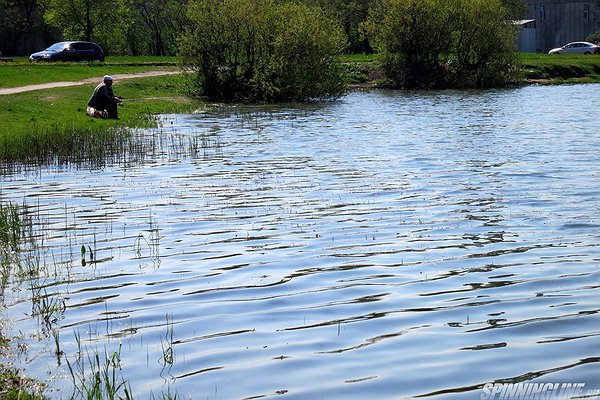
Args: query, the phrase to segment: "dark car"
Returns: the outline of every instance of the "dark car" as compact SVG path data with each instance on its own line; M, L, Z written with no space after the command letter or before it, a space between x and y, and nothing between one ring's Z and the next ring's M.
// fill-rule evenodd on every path
M92 42L78 41L71 41L67 42L59 42L42 51L31 54L29 58L30 62L45 61L104 61L104 54L100 46Z

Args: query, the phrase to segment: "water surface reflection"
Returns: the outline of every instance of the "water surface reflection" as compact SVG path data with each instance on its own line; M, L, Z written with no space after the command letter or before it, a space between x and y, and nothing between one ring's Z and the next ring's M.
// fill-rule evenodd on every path
M35 175L19 174L2 177L2 198L34 205L41 224L46 275L39 279L48 294L63 299L65 307L52 327L60 333L62 357L74 356L76 331L86 344L113 349L122 341L123 371L139 399L168 390L186 398L223 399L281 396L298 399L327 398L478 398L485 382L586 382L589 388L599 387L599 207L600 143L595 121L580 110L597 107L596 84L477 92L356 92L335 103L279 106L227 107L191 116L167 116L165 134L193 138L194 152L164 153L135 167L118 165L92 171L47 169ZM68 396L63 388L66 369L49 350L54 340L39 335L38 321L30 316L30 293L15 286L4 292L4 303L29 346L23 367L44 379L50 371L57 397ZM83 267L81 247L88 249Z

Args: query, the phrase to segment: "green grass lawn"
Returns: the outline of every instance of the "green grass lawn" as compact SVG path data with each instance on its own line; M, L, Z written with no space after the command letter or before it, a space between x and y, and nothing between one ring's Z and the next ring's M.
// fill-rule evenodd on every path
M5 88L61 81L77 81L83 79L95 77L101 78L102 76L107 74L112 75L119 74L145 72L159 70L178 70L178 67L174 65L132 65L116 63L42 63L14 62L12 63L0 63L0 88Z
M534 53L521 53L520 58L526 78L531 79L542 79L552 80L557 83L570 82L600 82L600 55L553 55Z
M140 118L145 114L162 112L169 113L193 108L191 99L183 95L184 78L178 75L140 78L124 80L116 80L113 87L115 94L125 98L123 105L119 110L121 119L117 121L104 120L87 117L85 113L87 103L96 84L92 84L43 90L39 90L9 95L0 95L0 118L3 122L0 137L9 133L15 134L29 131L33 128L40 129L66 123L85 126L98 125L124 124L138 126Z
M179 75L139 78L115 81L113 88L116 95L124 97L125 101L119 109L119 120L104 120L86 116L86 106L96 84L33 91L10 95L0 95L0 118L2 125L0 132L0 162L10 163L19 162L30 162L42 159L51 159L55 155L64 160L69 160L73 154L77 157L87 157L103 153L102 146L110 147L124 142L128 135L127 128L156 126L152 115L162 113L189 113L201 107L203 103L183 94L185 77Z

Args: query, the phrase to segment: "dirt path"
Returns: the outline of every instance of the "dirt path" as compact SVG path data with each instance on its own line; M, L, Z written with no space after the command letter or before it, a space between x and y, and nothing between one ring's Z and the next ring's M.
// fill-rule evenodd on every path
M87 84L100 83L102 77L92 77L94 78L89 78L78 81L72 81L54 82L10 88L0 88L0 95L6 95L20 93L30 91L62 87L74 86ZM179 71L151 71L147 72L128 74L116 74L111 76L117 81L123 79L127 79L143 77L147 77L167 75L179 74Z

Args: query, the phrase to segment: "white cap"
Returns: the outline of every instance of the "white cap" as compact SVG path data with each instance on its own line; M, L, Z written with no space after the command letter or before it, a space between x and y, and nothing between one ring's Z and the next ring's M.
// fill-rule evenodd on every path
M105 75L103 78L104 81L113 81L113 78L109 75Z

